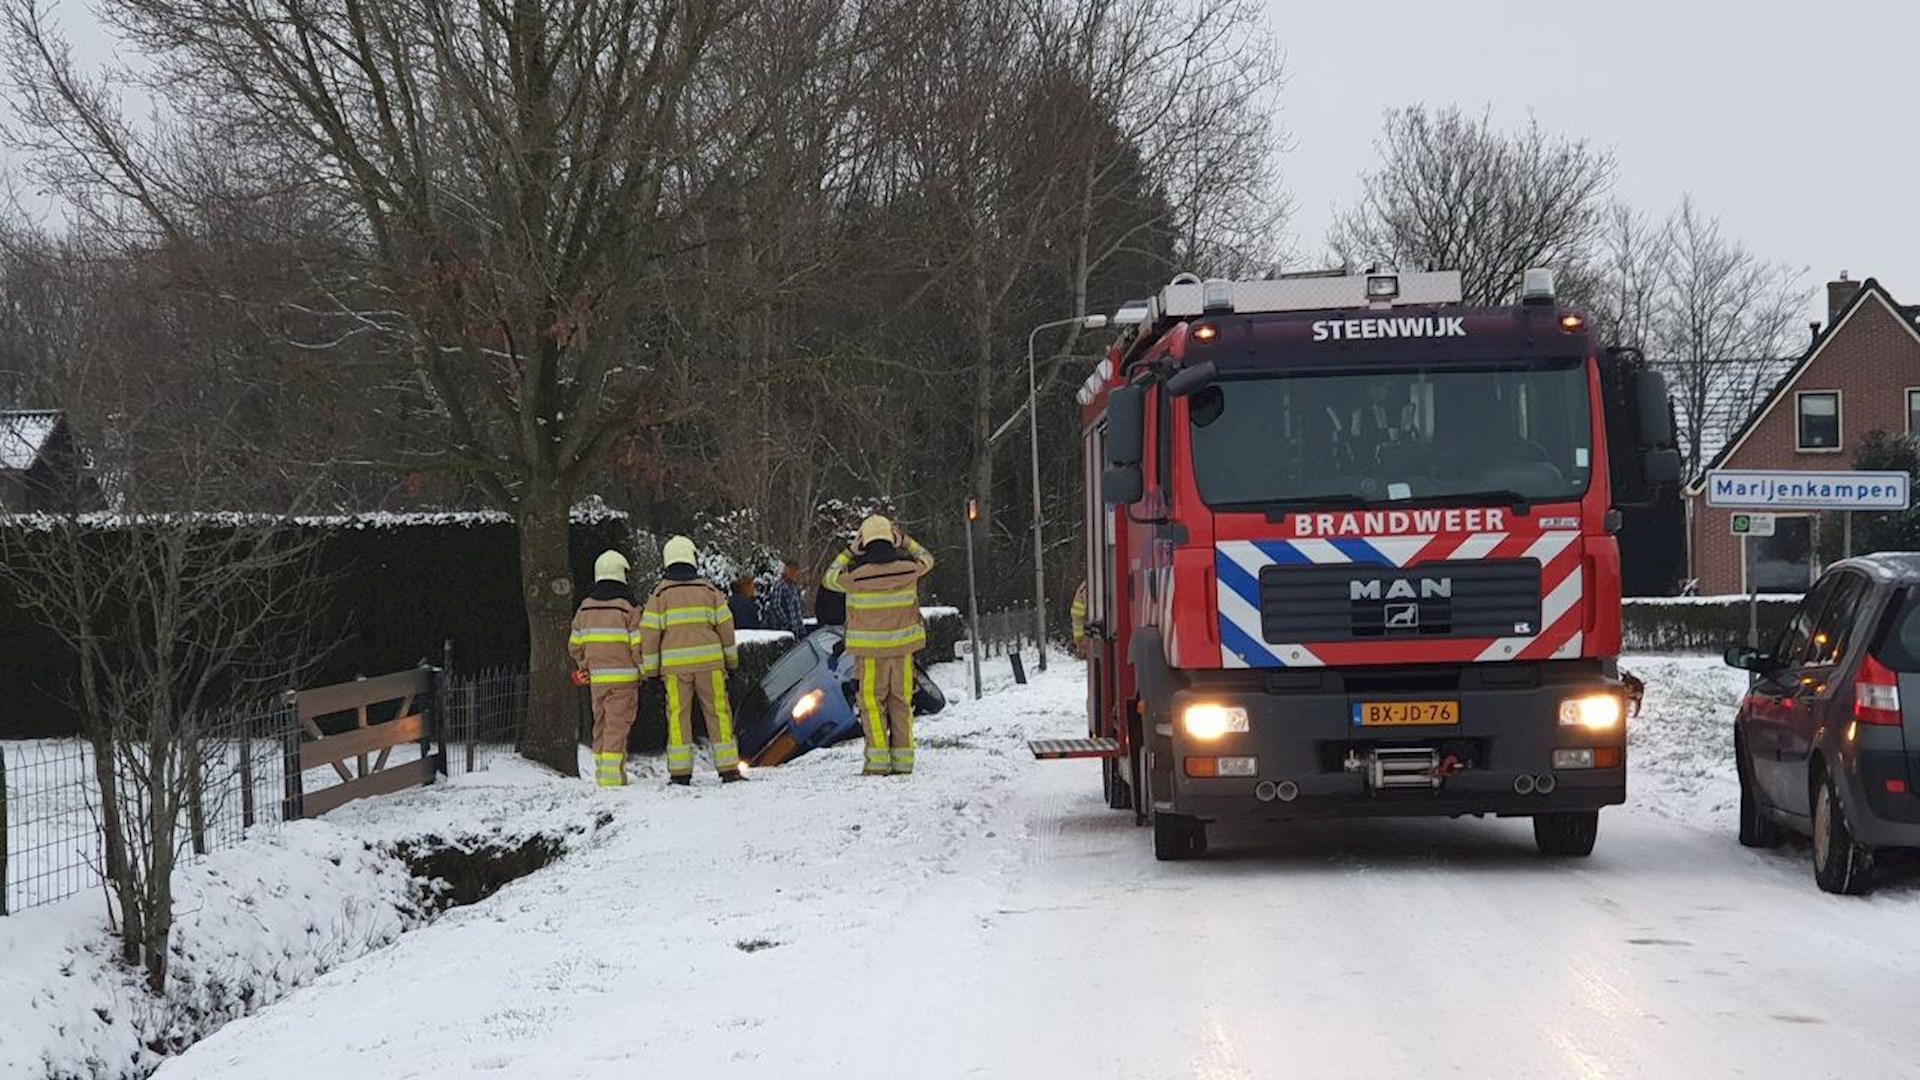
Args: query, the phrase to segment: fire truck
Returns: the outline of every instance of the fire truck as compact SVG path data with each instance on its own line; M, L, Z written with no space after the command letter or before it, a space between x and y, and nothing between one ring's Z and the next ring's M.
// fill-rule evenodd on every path
M1178 277L1156 296L1121 310L1122 334L1081 388L1088 588L1088 738L1035 742L1040 758L1100 757L1108 804L1151 826L1157 859L1188 859L1207 852L1209 823L1393 815L1531 817L1538 849L1552 856L1587 856L1596 842L1599 809L1625 801L1627 691L1619 672L1621 512L1648 503L1680 477L1665 382L1635 351L1598 349L1585 317L1557 301L1550 271L1524 271L1509 306L1464 307L1458 272L1304 274L1248 282Z

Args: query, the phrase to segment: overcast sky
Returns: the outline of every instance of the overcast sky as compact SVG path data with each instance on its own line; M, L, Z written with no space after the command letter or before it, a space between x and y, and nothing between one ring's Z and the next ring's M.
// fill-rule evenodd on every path
M1296 246L1304 262L1322 262L1324 233L1335 209L1352 201L1357 175L1371 164L1381 114L1387 107L1418 102L1491 109L1497 125L1523 124L1530 109L1549 130L1590 137L1619 158L1618 197L1662 214L1688 192L1750 250L1805 271L1810 290L1845 269L1857 280L1875 275L1904 303L1920 303L1920 0L1860 0L1842 5L1790 0L1599 0L1583 3L1495 0L1265 0L1288 70L1281 108L1295 147L1281 158L1283 176L1296 201Z

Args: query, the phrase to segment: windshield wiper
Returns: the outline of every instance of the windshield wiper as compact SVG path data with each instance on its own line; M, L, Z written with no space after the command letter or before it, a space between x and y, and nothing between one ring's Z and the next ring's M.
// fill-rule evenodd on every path
M1535 499L1509 489L1495 489L1475 492L1452 493L1416 498L1412 501L1426 506L1478 503L1505 503L1517 514L1523 516L1527 515Z
M1369 500L1355 493L1330 493L1315 495L1265 500L1255 500L1218 504L1214 506L1215 511L1247 513L1266 512L1270 517L1301 510L1363 509L1369 505Z

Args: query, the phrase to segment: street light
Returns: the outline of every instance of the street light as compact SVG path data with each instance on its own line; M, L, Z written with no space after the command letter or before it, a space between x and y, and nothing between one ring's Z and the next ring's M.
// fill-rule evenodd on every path
M1047 669L1045 599L1037 413L1037 389L1035 343L1038 334L1045 330L1073 326L1086 330L1098 330L1106 327L1108 320L1104 314L1091 314L1039 324L1029 334L1027 353L1029 365L1029 397L1027 408L1030 421L1031 456L1032 520L1035 566L1035 612L1040 671Z

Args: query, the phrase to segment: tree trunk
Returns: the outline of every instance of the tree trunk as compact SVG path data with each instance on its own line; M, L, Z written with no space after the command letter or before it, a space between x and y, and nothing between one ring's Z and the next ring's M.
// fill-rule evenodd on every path
M129 967L139 964L145 936L142 897L131 872L116 767L116 747L110 734L102 730L107 722L96 716L89 717L88 733L93 752L96 784L99 794L104 870L118 904L121 922L121 960Z
M573 582L569 556L569 519L568 498L550 491L537 494L530 490L520 503L518 519L521 579L526 603L530 644L528 709L519 738L519 754L567 776L578 776L578 728L576 690L571 684L566 642L572 611Z
M979 501L979 518L975 525L977 533L990 551L992 543L994 456L989 440L993 430L994 368L992 320L985 269L977 253L973 270L975 396L973 412L973 494Z

